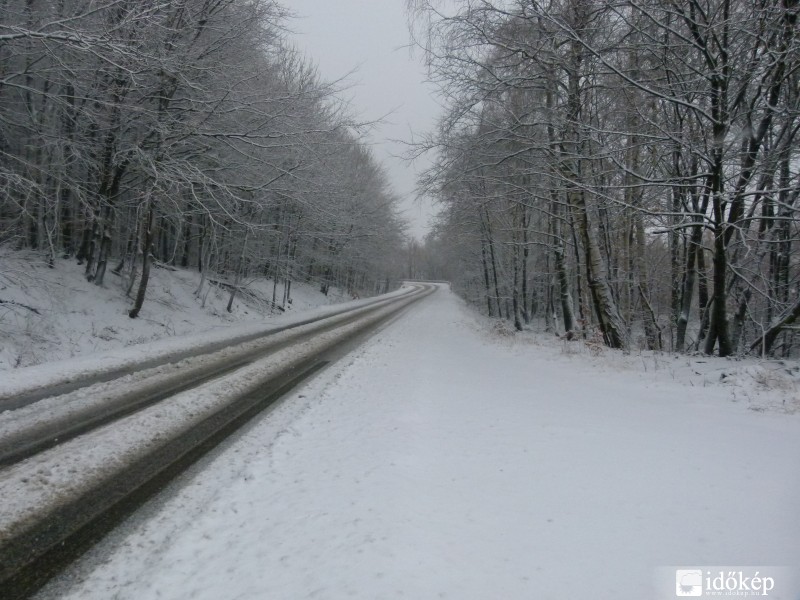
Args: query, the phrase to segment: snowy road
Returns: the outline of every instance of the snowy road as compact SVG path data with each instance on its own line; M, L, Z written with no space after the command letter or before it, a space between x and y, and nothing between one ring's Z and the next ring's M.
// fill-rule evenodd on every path
M204 461L40 596L44 598L202 600L336 598L387 599L644 599L674 596L674 590L653 589L655 569L671 565L800 565L800 468L800 417L756 412L730 402L724 389L687 387L662 374L610 373L550 346L521 343L491 333L445 289L424 301L250 427L243 435Z
M66 394L0 413L0 531L0 596L4 598L27 598L33 588L44 583L53 567L79 555L79 548L94 540L187 467L300 382L362 342L369 333L394 318L406 307L435 291L435 286L410 286L406 295L380 298L368 306L276 331L247 343L236 343L219 351L141 371L108 383L103 381Z

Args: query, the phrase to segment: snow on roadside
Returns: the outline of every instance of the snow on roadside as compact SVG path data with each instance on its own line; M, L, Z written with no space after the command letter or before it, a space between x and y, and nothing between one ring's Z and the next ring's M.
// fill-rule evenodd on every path
M187 296L186 303L172 311L159 309L162 319L181 318L186 325L183 335L173 328L168 336L164 331L152 334L153 340L145 342L138 338L129 338L133 332L149 329L148 320L132 320L126 316L124 298L119 291L95 287L83 280L79 273L74 273L75 281L80 282L97 302L93 304L76 296L54 294L52 314L48 315L43 308L42 315L30 314L47 327L50 337L36 341L36 337L19 330L20 323L0 312L0 398L8 398L34 388L108 371L130 368L141 362L156 359L170 360L189 349L215 344L302 322L311 318L328 316L346 309L370 304L374 299L345 300L334 294L327 297L301 284L293 285L294 295L304 299L293 302L293 312L258 317L246 306L237 306L233 314L204 313L190 291L195 274L168 272L175 289ZM118 324L118 329L129 335L107 340L101 353L95 340L86 346L77 331L88 326L89 320L95 328L96 319ZM8 359L21 347L29 348L37 343L37 359L43 363L21 368L13 368ZM76 265L61 264L65 271L52 276L60 280ZM61 346L68 348L72 358L58 360ZM0 294L21 293L23 287L0 290ZM70 316L69 306L78 306L80 317ZM387 298L408 292L402 288L383 296ZM174 284L180 277L188 279L182 285ZM45 284L39 291L50 289Z
M142 394L153 394L205 375L221 363L226 363L247 357L255 352L268 352L309 334L321 325L316 322L312 322L251 340L230 345L211 353L199 355L133 372L118 378L83 387L69 393L42 399L16 409L0 412L0 449L12 447L46 425L90 416L100 407L122 407ZM14 390L14 383L24 387L33 382L39 386L59 372L44 366L15 371L6 383L0 387L0 399L4 397L3 391ZM106 357L101 361L93 360L79 361L84 366L90 365L100 374L104 368L117 368L122 364L131 364L131 359L139 356L141 349L120 356ZM324 320L325 327L343 323L366 311L372 310L371 306L363 310L356 309ZM164 344L152 344L146 358L151 359L161 354ZM41 371L35 379L28 376L29 371ZM171 341L168 347L174 346L180 339ZM66 371L74 378L77 371ZM389 294L379 298L391 297L399 294ZM382 300L376 303L383 305Z
M256 391L267 381L297 366L310 355L331 348L367 324L377 322L397 309L389 305L354 322L346 321L337 327L323 332L308 340L275 352L235 371L198 387L178 394L106 426L99 428L0 471L0 496L4 499L0 516L0 541L25 529L31 519L50 512L60 505L74 498L104 479L181 433L189 430L239 397Z
M0 372L40 364L109 352L117 352L127 347L146 348L145 343L207 331L211 337L215 331L227 336L229 330L245 333L268 322L271 326L290 318L292 313L299 313L346 300L334 289L327 297L310 285L295 282L292 287L293 301L288 312L270 314L263 304L248 302L240 295L235 300L232 313L227 312L228 293L216 287L210 288L204 308L194 293L200 281L200 274L191 270L153 269L147 297L139 319L130 319L127 315L131 302L125 295L126 280L108 271L104 286L98 287L85 280L82 267L72 259L58 260L51 270L36 253L13 252L6 248L0 248ZM271 299L271 281L255 280L249 286L262 298ZM280 300L284 289L279 284L277 291Z
M281 404L98 547L85 562L41 594L41 599L223 599L378 598L529 599L646 599L674 597L675 589L653 589L655 571L669 565L800 565L800 515L796 509L800 488L800 416L751 410L732 400L725 386L690 387L665 376L645 376L571 354L554 353L547 344L509 342L480 330L484 326L451 294L443 289ZM769 597L790 600L800 591L785 588Z
M267 322L255 322L244 325L229 326L192 335L178 336L95 354L18 369L5 373L0 381L0 398L8 398L26 391L83 377L100 374L113 370L132 368L141 363L158 359L163 361L174 360L185 353L187 349L197 349L224 342L234 342L240 337L269 332L279 327L292 326L310 319L334 315L344 310L362 307L375 302L377 298L386 299L409 293L408 288L402 287L396 291L374 298L361 299L328 306L322 306L299 313L273 319ZM138 377L133 373L133 380Z
M729 401L740 404L758 413L766 411L793 414L800 413L800 362L796 359L760 359L752 356L721 358L700 353L678 354L640 350L627 353L610 349L598 341L566 340L555 339L552 335L528 331L515 335L505 323L475 315L476 322L485 333L508 345L531 346L558 351L561 358L567 358L582 369L591 369L601 376L608 372L625 372L651 385L657 382L670 381L693 388L722 390Z

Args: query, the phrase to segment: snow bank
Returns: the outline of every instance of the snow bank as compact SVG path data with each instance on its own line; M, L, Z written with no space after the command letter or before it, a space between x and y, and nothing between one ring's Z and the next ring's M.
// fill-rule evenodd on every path
M127 318L128 303L119 287L99 288L85 281L78 266L71 261L61 261L55 271L42 266L32 271L30 286L20 284L0 290L0 298L17 298L24 292L26 302L32 306L38 302L37 314L18 307L12 311L2 304L0 309L0 398L11 398L35 388L92 376L110 371L133 370L140 364L157 360L175 360L185 355L187 349L198 349L297 324L313 318L332 315L347 309L368 305L375 299L365 299L329 304L339 296L327 297L299 283L292 287L297 298L290 313L257 315L252 308L239 302L232 313L217 310L219 302L227 302L225 295L215 293L216 303L209 301L206 311L192 293L200 275L181 271L156 270L151 299L145 305L142 319ZM88 331L97 332L99 323L106 323L115 333L106 337L87 336ZM42 363L24 368L12 368L28 362L19 358L29 353ZM382 297L389 298L408 292L401 289ZM173 302L162 301L165 294L182 300ZM13 263L16 255L1 257ZM18 260L20 270L28 262ZM60 359L66 353L73 358ZM26 315L23 322L20 312Z
M266 302L271 298L272 281L254 280L248 284L254 295L251 299L238 295L231 313L227 312L228 293L218 287L203 288L210 291L204 301L195 295L201 275L192 270L153 268L148 294L139 319L130 319L127 315L132 303L125 295L127 281L109 271L101 288L85 280L82 267L73 260L57 260L54 268L49 268L35 253L17 253L0 247L0 372L18 368L100 353L116 352L120 349L168 338L206 332L213 338L215 331L227 335L281 322L294 314L346 300L335 288L326 297L313 286L297 282L292 285L293 301L285 314L281 311L271 312ZM278 297L282 298L282 286L278 285Z
M396 305L389 305L350 323L346 323L303 342L275 352L233 372L201 386L178 394L150 407L53 448L0 471L0 494L3 498L3 506L0 512L0 543L26 529L32 521L52 512L59 506L81 496L84 492L180 434L191 429L238 398L252 393L269 381L297 366L310 356L330 348L367 326L380 320L398 309ZM125 383L116 383L117 392L125 393Z

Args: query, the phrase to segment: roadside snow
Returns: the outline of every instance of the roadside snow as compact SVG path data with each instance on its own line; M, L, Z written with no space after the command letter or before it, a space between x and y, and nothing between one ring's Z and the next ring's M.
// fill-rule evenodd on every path
M577 368L594 370L600 377L609 370L622 371L647 383L670 381L693 388L714 389L732 402L741 404L751 410L759 412L769 411L793 414L800 413L800 361L793 359L760 359L752 356L721 358L700 353L690 354L675 354L642 350L625 353L608 348L597 341L557 341L552 335L530 332L514 334L496 321L486 319L482 321L483 328L512 344L542 346L552 351L555 347L565 360L571 360Z
M297 366L310 355L329 349L365 326L377 322L398 309L394 304L371 312L354 322L347 322L307 340L277 351L235 371L201 386L178 394L131 415L50 449L0 471L0 497L4 498L0 517L0 542L24 530L30 520L52 511L60 505L80 496L88 489L183 432L189 430L239 397L258 390L264 383ZM119 383L120 391L124 393L125 383Z
M314 322L275 332L268 336L227 346L217 351L133 372L115 379L80 388L72 392L40 400L17 409L0 412L0 449L11 448L48 424L89 417L102 407L122 407L144 394L154 394L202 377L221 363L229 364L248 357L255 352L268 352L308 335L321 327L331 327L370 311L372 304L383 304L386 299L399 296L401 291L366 301L351 302L337 307L313 311L321 316L332 313L323 323ZM27 368L14 371L0 387L0 400L26 389L66 378L75 378L84 374L99 374L109 369L132 368L140 359L169 358L173 350L207 347L209 335L201 335L148 344L149 348L139 348L93 359L85 359ZM304 316L292 320L299 323L308 319ZM337 314L343 307L353 309L341 314ZM212 338L225 339L217 331ZM182 348L177 345L181 340L187 345ZM359 309L366 302L370 305Z
M674 597L675 589L654 588L655 571L670 565L800 565L800 469L800 416L770 410L754 411L733 399L726 385L695 386L674 380L669 369L625 370L597 357L554 351L554 344L518 342L492 333L444 289L416 307L345 360L290 397L215 456L206 461L91 553L89 558L43 592L40 598L208 600L317 598L503 600L646 599ZM795 599L799 590L784 582L769 598Z
M271 311L267 303L272 296L272 281L260 279L247 282L251 296L238 295L231 313L227 313L228 292L206 283L199 297L195 293L200 282L200 274L192 270L152 269L147 298L139 318L131 320L127 315L132 303L125 295L127 281L109 271L101 288L85 280L82 267L72 259L58 260L51 270L36 253L19 253L0 247L0 381L6 377L2 371L124 349L163 339L206 332L212 337L215 331L223 336L236 331L247 333L254 327L275 326L295 314L349 299L333 288L327 297L313 286L298 282L292 285L293 302L285 313L279 310ZM283 287L278 285L278 300L282 299Z
M155 360L174 360L189 349L196 349L297 324L312 318L329 316L350 308L364 306L376 300L371 298L342 302L338 295L327 297L302 284L294 284L296 300L290 313L259 315L253 308L240 303L232 314L217 311L212 301L204 310L190 291L199 275L183 271L165 272L155 277L153 302L157 304L159 295L165 282L172 286L171 295L181 295L183 302L171 310L162 305L153 311L162 320L180 319L182 326L172 325L169 330L153 329L151 319L134 320L127 318L125 298L118 289L97 288L83 279L78 266L62 260L57 271L41 268L37 278L49 277L63 287L68 274L79 288L50 302L47 292L55 283L41 284L26 303L39 302L52 307L37 315L27 310L26 322L36 322L35 330L44 327L48 333L41 339L29 331L20 331L20 320L9 317L9 309L0 308L0 400L13 397L37 388L116 370L134 369L139 363ZM13 369L9 357L34 349L38 364ZM87 329L97 329L97 323L107 323L116 333L104 341L85 337ZM409 289L400 289L380 297L388 298L407 293ZM22 293L24 288L6 288L1 294ZM147 342L135 334L147 331L151 339ZM75 356L59 360L66 351ZM212 297L220 301L223 296L216 292ZM69 306L81 308L72 312L66 311ZM252 286L266 285L263 280Z

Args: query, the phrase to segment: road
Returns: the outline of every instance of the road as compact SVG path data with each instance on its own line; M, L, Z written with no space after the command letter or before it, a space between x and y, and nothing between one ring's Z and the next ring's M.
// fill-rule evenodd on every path
M0 518L0 582L6 599L24 597L98 539L175 476L298 383L364 340L374 329L436 288L420 285L319 318L302 320L294 325L200 348L192 348L160 358L149 357L120 371L68 373L42 387L31 377L28 387L0 404L0 465L0 492L4 500ZM68 393L49 397L45 390Z
M476 317L445 289L425 300L247 427L243 433L216 449L43 592L41 599L222 599L381 598L530 599L654 599L675 597L674 566L739 565L800 565L800 517L796 507L800 491L800 418L795 414L750 410L723 386L694 387L676 378L672 369L623 370L613 358L596 357L545 337L511 337ZM800 589L783 571L770 597L795 600Z

